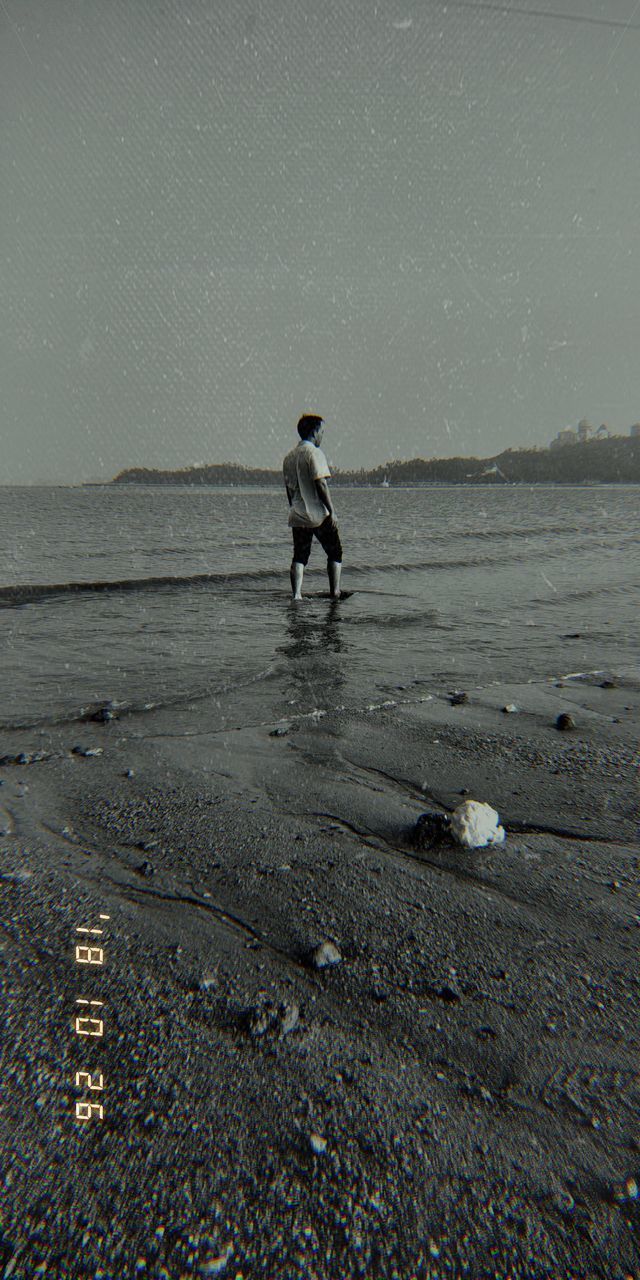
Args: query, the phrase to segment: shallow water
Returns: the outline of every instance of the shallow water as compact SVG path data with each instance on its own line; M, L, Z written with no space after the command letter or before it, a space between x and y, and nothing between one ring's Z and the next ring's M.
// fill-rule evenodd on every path
M345 554L343 587L356 593L338 606L316 596L295 607L289 599L290 538L284 494L277 489L122 487L0 489L3 535L0 556L0 640L3 676L0 721L4 726L46 723L79 715L86 706L110 700L131 708L187 702L199 706L208 723L244 723L335 706L364 706L390 697L421 697L432 688L463 687L495 680L521 681L581 670L612 670L635 662L640 573L637 530L638 489L634 486L377 489L333 489ZM304 584L309 594L325 591L324 557L316 543Z

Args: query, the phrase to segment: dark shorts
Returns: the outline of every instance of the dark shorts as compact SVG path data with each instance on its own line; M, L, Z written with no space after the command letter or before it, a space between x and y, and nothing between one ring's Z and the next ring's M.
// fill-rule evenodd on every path
M308 563L313 536L317 538L324 550L329 560L341 563L342 559L342 547L337 525L332 517L328 516L320 526L313 528L293 527L293 560L303 565Z

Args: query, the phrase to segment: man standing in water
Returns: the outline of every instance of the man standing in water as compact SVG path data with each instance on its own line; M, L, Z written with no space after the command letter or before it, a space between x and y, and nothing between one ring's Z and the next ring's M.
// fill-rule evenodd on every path
M314 533L326 553L331 598L339 600L342 557L342 548L332 502L326 481L330 474L326 459L319 447L323 432L323 419L317 415L305 414L299 420L297 429L300 439L298 445L288 453L283 462L284 481L290 508L288 522L293 534L293 556L290 573L294 601L301 600L304 568L308 562Z

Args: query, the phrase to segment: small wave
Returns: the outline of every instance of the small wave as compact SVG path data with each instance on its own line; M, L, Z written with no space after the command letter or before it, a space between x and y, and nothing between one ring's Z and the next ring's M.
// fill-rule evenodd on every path
M428 626L431 630L448 631L453 629L450 624L446 624L440 619L437 611L433 609L427 610L418 610L402 613L361 613L349 615L341 614L341 625L353 627L369 626L376 630L383 628L391 628L397 630L421 626Z
M21 584L0 587L0 604L22 604L54 596L119 592L140 592L152 590L175 589L204 585L225 587L230 584L270 581L280 581L283 576L282 570L258 569L259 570L198 574L185 576L170 575L128 579L83 581L45 584Z
M586 589L574 591L564 588L552 597L548 595L537 597L532 597L528 602L530 606L538 604L547 606L552 605L560 605L564 607L575 601L594 600L601 596L607 597L612 596L626 596L633 587L628 583L604 584Z
M511 550L512 537L511 533L502 537L506 547L500 552L499 548L475 555L461 555L456 558L446 559L437 558L407 562L399 561L391 563L359 563L348 566L349 577L380 572L392 573L439 572L497 567L513 563L519 563L528 567L535 563L574 557L583 552L593 552L594 542L593 537L585 537L582 541L569 543L558 540L548 545L534 545L523 540L519 548ZM626 545L622 542L614 546L614 550L624 550ZM627 541L636 545L638 539L634 536ZM449 537L448 546L455 540Z
M464 541L469 540L487 541L496 540L534 539L560 535L565 539L569 536L587 532L578 526L563 525L542 525L518 528L512 528L507 531L486 527L477 529L457 530L455 534L456 540ZM451 541L451 534L444 533L438 536L447 541Z
M160 575L121 579L68 581L60 583L22 583L0 586L0 606L28 603L52 597L71 595L117 593L180 589L203 586L240 589L258 584L283 586L287 576L286 568L262 569L180 575ZM458 562L427 561L389 566L384 564L357 564L348 566L349 576L361 577L373 573L387 573L390 569L411 572L416 570L472 566L476 561L463 560ZM371 590L370 594L398 595L402 597L406 594ZM311 571L308 578L313 579L314 575ZM358 588L361 594L366 588Z
M461 569L470 569L495 566L514 561L524 562L527 557L521 551L496 555L479 555L474 557L468 556L448 560L434 559L411 562L396 562L384 564L349 564L348 571L350 577L379 572L392 573L435 572L446 572Z

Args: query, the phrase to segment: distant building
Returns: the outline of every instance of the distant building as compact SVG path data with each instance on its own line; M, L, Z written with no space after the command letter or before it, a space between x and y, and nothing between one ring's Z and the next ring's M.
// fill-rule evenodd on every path
M640 423L634 423L630 428L630 436L634 438L640 438Z
M603 424L596 430L596 439L600 440L609 438L611 437L611 433L607 425L608 424Z
M593 428L586 418L583 418L578 425L577 431L578 443L585 443L593 434Z
M550 448L553 449L577 444L578 440L578 434L573 428L568 427L559 431L556 437L550 442Z

